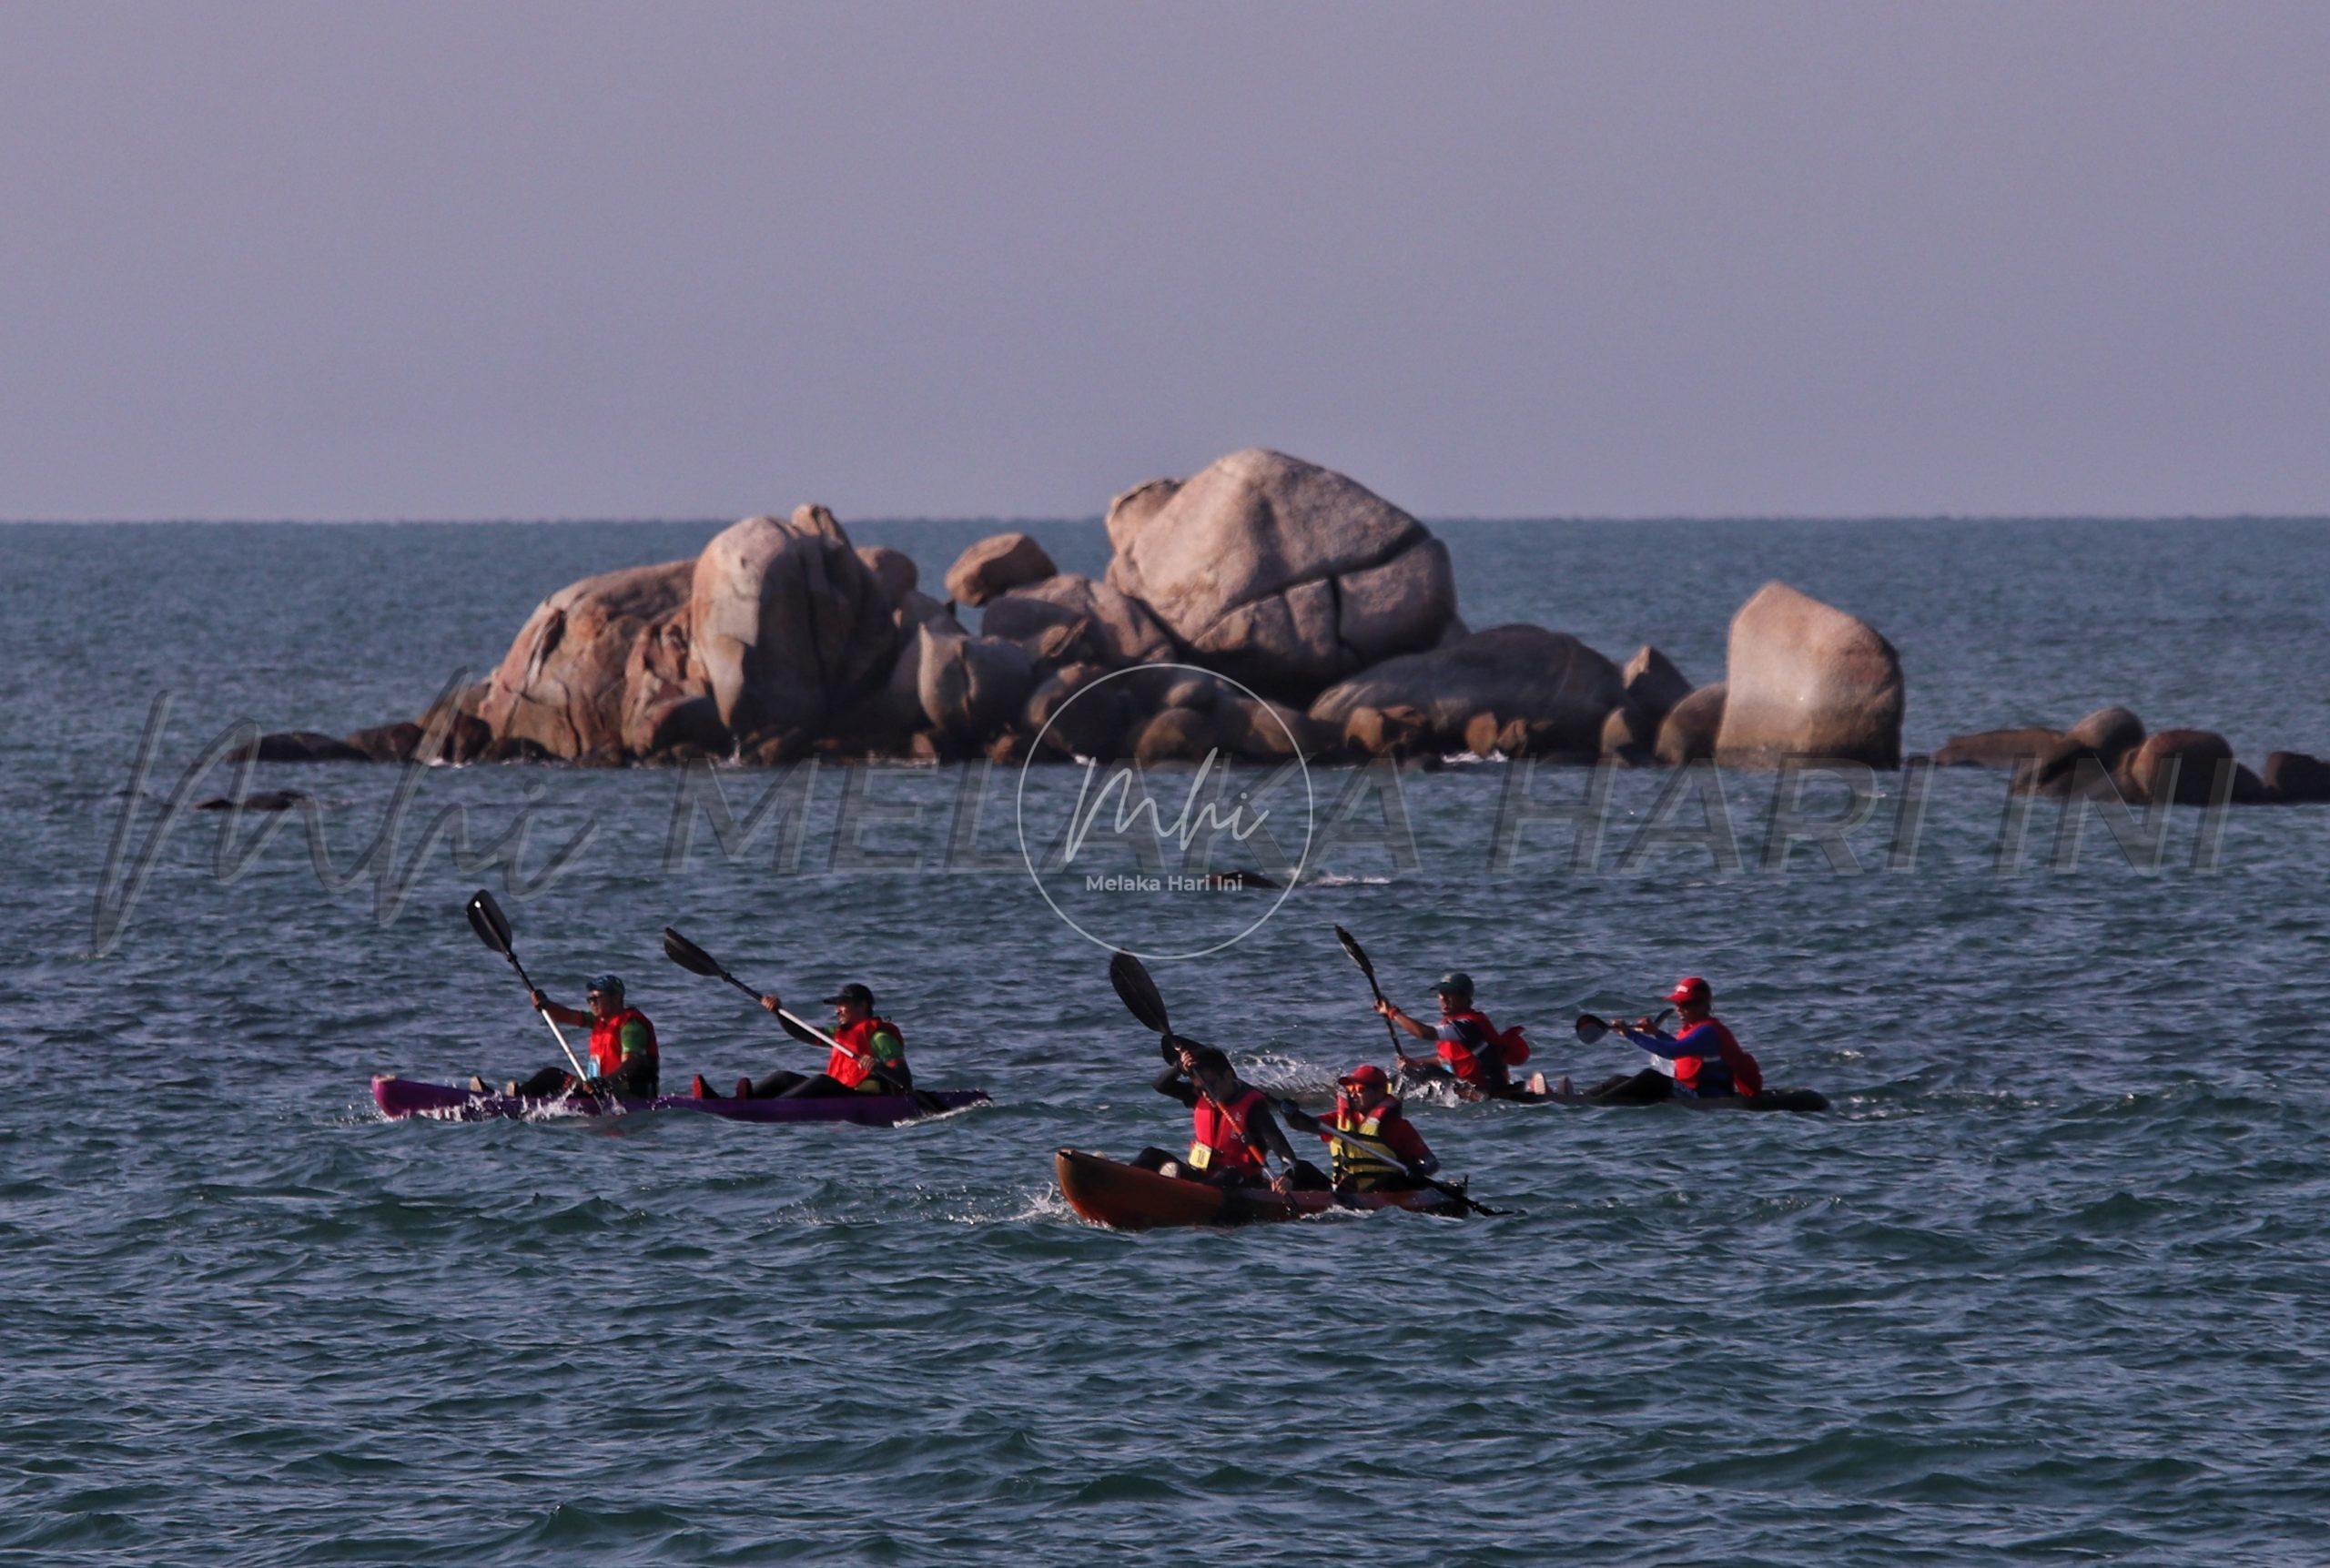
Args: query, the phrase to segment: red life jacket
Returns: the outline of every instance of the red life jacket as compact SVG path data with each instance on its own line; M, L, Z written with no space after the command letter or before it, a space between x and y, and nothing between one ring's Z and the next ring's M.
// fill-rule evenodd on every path
M629 1023L636 1022L646 1029L648 1039L645 1056L651 1062L658 1060L658 1049L652 1023L635 1008L627 1007L603 1020L593 1019L589 1040L590 1054L599 1077L608 1077L619 1070L623 1059L621 1040L622 1030Z
M1712 1031L1720 1058L1729 1077L1733 1092L1744 1096L1762 1093L1763 1082L1758 1060L1742 1047L1724 1023L1711 1017L1697 1025L1687 1027L1683 1033L1687 1036L1694 1028ZM1704 1057L1678 1056L1675 1060L1677 1083L1686 1088L1697 1088Z
M875 1035L887 1031L903 1045L903 1033L886 1018L871 1017L833 1030L832 1037L842 1045L862 1054L853 1056L850 1050L832 1049L825 1072L846 1087L856 1088L868 1078L876 1060L872 1055Z
M1498 1088L1509 1080L1509 1068L1525 1063L1531 1053L1520 1026L1500 1033L1485 1015L1471 1008L1447 1014L1441 1019L1437 1053L1459 1079L1479 1088ZM1476 1051L1458 1027L1468 1024L1492 1049Z
M1263 1168L1261 1152L1250 1139L1246 1128L1252 1112L1265 1102L1265 1095L1251 1087L1244 1088L1221 1108L1201 1092L1193 1111L1193 1138L1184 1163L1211 1176L1233 1171L1260 1175Z

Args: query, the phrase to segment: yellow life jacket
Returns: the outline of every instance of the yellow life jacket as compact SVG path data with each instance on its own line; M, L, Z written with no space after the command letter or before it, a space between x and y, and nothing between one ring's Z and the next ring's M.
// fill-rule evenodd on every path
M1405 1167L1377 1151L1377 1145L1362 1145L1337 1138L1331 1142L1332 1179L1338 1183L1380 1179L1388 1177L1404 1177ZM1383 1099L1371 1110L1362 1110L1339 1097L1332 1125L1338 1131L1351 1132L1381 1141L1381 1125L1385 1117L1398 1112L1400 1103L1394 1098Z

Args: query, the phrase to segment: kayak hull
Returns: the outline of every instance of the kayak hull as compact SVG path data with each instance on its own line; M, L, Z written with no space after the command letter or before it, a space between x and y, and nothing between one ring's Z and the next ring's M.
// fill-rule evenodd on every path
M1333 1209L1373 1210L1392 1209L1453 1216L1465 1213L1463 1204L1432 1189L1358 1194L1341 1201L1330 1191L1302 1191L1282 1195L1265 1188L1228 1190L1200 1182L1167 1177L1089 1152L1063 1148L1055 1155L1056 1176L1065 1200L1082 1219L1106 1228L1133 1231L1180 1227L1221 1227L1303 1219Z
M459 1087L404 1079L394 1075L378 1075L372 1080L373 1098L383 1117L393 1119L419 1116L440 1119L471 1121L571 1116L588 1117L650 1111L677 1111L754 1123L846 1123L866 1126L892 1126L990 1101L988 1094L978 1089L931 1091L941 1110L929 1110L906 1096L867 1095L797 1099L748 1099L664 1096L652 1099L620 1099L611 1105L585 1097L529 1098L493 1094L481 1096Z
M1606 1108L1652 1108L1676 1107L1702 1111L1772 1111L1806 1113L1828 1111L1831 1107L1826 1097L1810 1088L1771 1090L1753 1096L1732 1096L1704 1098L1679 1097L1652 1102L1598 1102L1584 1093L1553 1093L1524 1102Z

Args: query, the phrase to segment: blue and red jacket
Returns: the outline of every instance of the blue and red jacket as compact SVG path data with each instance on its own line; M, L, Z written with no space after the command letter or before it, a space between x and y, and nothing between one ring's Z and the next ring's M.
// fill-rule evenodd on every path
M1672 1037L1657 1030L1644 1031L1621 1024L1621 1030L1631 1042L1648 1052L1671 1061L1677 1092L1702 1098L1759 1094L1764 1089L1759 1065L1719 1019L1708 1017Z

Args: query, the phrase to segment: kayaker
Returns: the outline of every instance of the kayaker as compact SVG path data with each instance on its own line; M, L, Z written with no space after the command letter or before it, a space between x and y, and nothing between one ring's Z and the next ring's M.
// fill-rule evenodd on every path
M1426 1081L1454 1079L1484 1098L1513 1098L1518 1091L1511 1077L1511 1068L1527 1060L1530 1049L1520 1027L1501 1032L1474 1005L1474 984L1464 972L1453 971L1443 976L1434 986L1442 1013L1437 1024L1428 1025L1410 1016L1387 999L1377 1000L1375 1009L1399 1028L1417 1038L1435 1040L1437 1061L1398 1052L1403 1072Z
M902 1032L897 1025L876 1014L874 994L863 983L849 983L824 1002L835 1009L834 1047L823 1072L810 1075L781 1070L758 1079L739 1078L734 1098L828 1098L849 1094L906 1094L913 1090L912 1074L905 1057ZM774 1015L781 1010L781 999L773 994L759 997L763 1007Z
M1332 1182L1338 1192L1413 1190L1440 1167L1419 1131L1405 1118L1400 1099L1393 1095L1389 1076L1381 1066L1363 1063L1339 1079L1339 1097L1328 1118L1312 1118L1288 1103L1281 1108L1287 1122L1299 1130L1312 1132L1331 1145ZM1357 1134L1385 1147L1395 1158L1388 1158L1375 1148L1341 1138L1341 1133Z
M1693 976L1681 978L1666 998L1677 1010L1677 1031L1670 1037L1647 1017L1614 1026L1632 1043L1654 1056L1654 1065L1629 1077L1615 1078L1589 1092L1592 1098L1629 1103L1677 1097L1704 1098L1760 1094L1764 1089L1760 1066L1711 1011L1711 987L1705 978Z
M1192 1109L1192 1140L1186 1154L1177 1157L1156 1148L1145 1149L1130 1163L1162 1174L1228 1188L1267 1184L1281 1194L1293 1190L1297 1160L1285 1135L1271 1113L1265 1095L1240 1081L1226 1055L1216 1047L1176 1037L1166 1046L1170 1065L1151 1087ZM1264 1155L1276 1155L1282 1168L1275 1178L1267 1178Z
M530 993L533 1007L555 1023L590 1028L589 1051L593 1077L588 1086L579 1084L567 1066L545 1067L527 1079L505 1084L504 1093L529 1098L556 1098L579 1088L632 1098L655 1098L659 1089L660 1063L655 1030L644 1014L626 1005L623 980L610 972L589 978L586 984L587 1011L554 1004L539 989ZM490 1092L481 1077L472 1076L469 1086L473 1094Z

